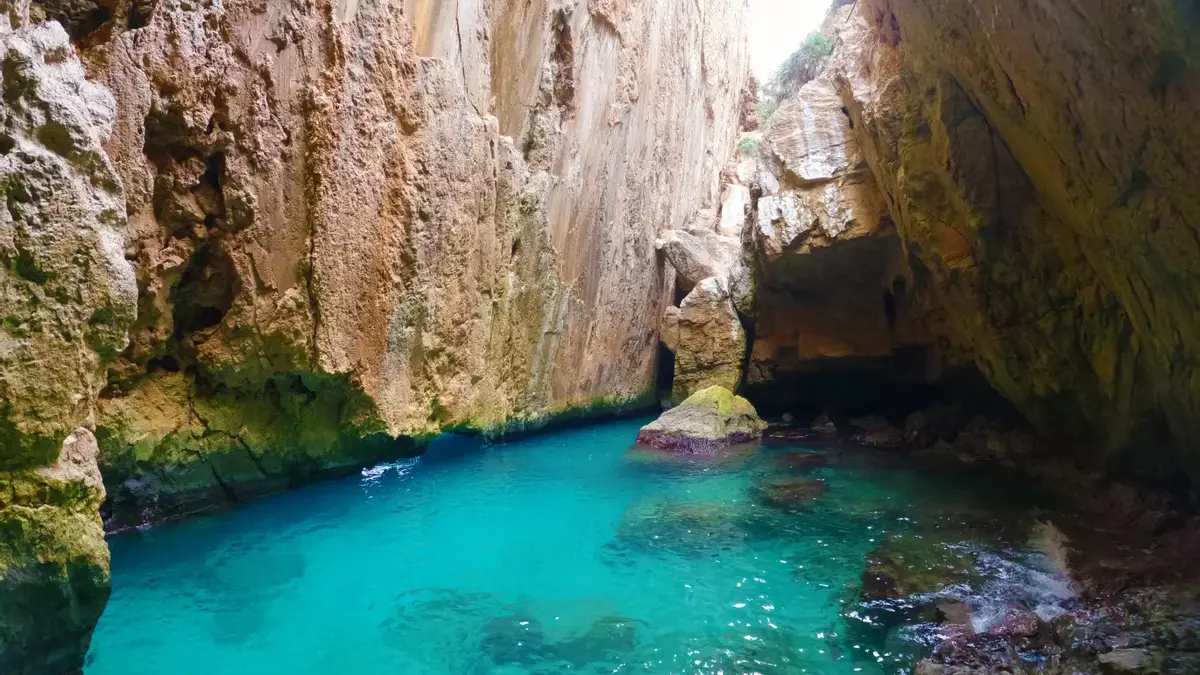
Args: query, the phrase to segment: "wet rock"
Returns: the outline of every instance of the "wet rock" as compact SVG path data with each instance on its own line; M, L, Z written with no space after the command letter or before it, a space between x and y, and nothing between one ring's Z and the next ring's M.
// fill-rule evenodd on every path
M856 428L850 436L854 441L870 447L887 448L901 447L905 440L905 431L890 424L887 420L877 416L870 416L851 420L851 424Z
M711 552L743 545L747 535L739 510L726 503L693 503L656 498L634 504L622 514L616 540L621 545L643 550L659 550L684 555L705 555Z
M775 460L777 465L785 469L805 471L825 466L830 462L827 456L819 453L809 452L788 452L776 456Z
M810 429L818 433L825 435L834 435L839 432L834 422L833 423L827 414L823 414L810 424Z
M735 392L741 383L746 347L745 332L733 304L728 281L717 277L710 277L701 281L683 300L680 307L672 398L678 402L707 387L716 385Z
M78 428L64 441L61 453L51 467L0 473L0 598L0 672L28 675L58 675L65 672L76 672L82 667L94 627L110 595L109 555L98 511L105 495L96 463L98 447L90 431Z
M759 438L767 426L747 400L720 386L711 386L693 394L677 406L663 413L658 419L642 428L638 436L638 442L663 450L691 453L710 453L725 447L749 442Z
M1099 663L1103 666L1106 672L1115 673L1133 673L1142 672L1150 663L1147 653L1140 649L1117 649L1101 655L1098 658Z
M954 584L972 582L978 578L973 554L955 548L938 537L905 536L891 539L867 556L867 567L862 576L861 598L865 600L907 598L917 594L934 592Z
M756 486L756 493L759 501L769 506L785 509L795 509L808 507L828 490L828 486L824 480L803 478L765 480Z
M1031 637L1039 634L1048 628L1044 621L1034 612L1027 610L1016 610L1002 620L988 628L988 632L995 635L1004 635L1022 637Z

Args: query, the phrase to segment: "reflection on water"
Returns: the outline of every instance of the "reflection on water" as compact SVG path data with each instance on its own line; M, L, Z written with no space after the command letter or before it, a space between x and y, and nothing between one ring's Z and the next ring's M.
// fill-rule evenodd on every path
M946 632L1022 631L1030 614L1046 620L1072 608L1073 596L1030 501L1009 486L905 469L889 454L777 444L720 458L678 458L629 448L640 422L626 422L548 434L497 447L462 438L439 439L426 457L367 468L361 475L245 505L235 511L112 537L114 596L94 638L87 675L158 673L408 673L438 675L528 673L897 673Z

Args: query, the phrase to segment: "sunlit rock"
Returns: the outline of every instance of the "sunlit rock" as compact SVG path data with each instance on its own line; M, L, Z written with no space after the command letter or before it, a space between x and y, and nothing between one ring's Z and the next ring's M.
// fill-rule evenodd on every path
M691 453L708 453L728 446L750 442L760 437L767 426L747 400L719 386L711 386L693 394L677 406L663 413L658 419L642 428L638 436L638 442L663 450Z

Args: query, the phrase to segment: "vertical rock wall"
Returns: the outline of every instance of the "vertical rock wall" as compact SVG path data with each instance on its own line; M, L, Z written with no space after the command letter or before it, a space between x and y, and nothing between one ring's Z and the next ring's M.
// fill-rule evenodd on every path
M716 202L718 172L733 149L747 62L742 0L627 2L342 1L309 3L163 1L110 7L101 25L69 21L80 13L48 2L43 11L68 21L92 77L116 94L118 120L106 148L126 186L131 258L139 265L139 310L130 348L112 365L98 432L115 504L162 511L279 488L313 473L412 450L388 441L457 427L495 433L541 423L555 413L653 402L658 320L669 301L673 283L653 245L657 234Z
M1182 464L1196 477L1198 455L1190 450L1200 415L1195 363L1200 355L1196 226L1200 203L1193 185L1200 140L1190 120L1200 104L1196 9L1189 4L1168 1L1053 3L1010 0L863 0L861 10L872 31L857 72L846 69L834 73L843 99L924 294L947 311L947 338L966 349L992 384L1044 431L1085 447L1108 447L1115 465L1152 473ZM1117 451L1138 449L1137 458Z
M115 116L113 100L107 91L89 82L65 32L59 24L30 22L26 4L0 2L0 182L6 205L0 212L0 407L0 672L22 675L51 675L78 670L109 594L109 558L98 511L105 495L96 461L97 441L85 427L94 424L97 397L104 382L104 368L126 344L126 329L134 317L137 295L134 272L123 256L124 209L121 182L100 145Z

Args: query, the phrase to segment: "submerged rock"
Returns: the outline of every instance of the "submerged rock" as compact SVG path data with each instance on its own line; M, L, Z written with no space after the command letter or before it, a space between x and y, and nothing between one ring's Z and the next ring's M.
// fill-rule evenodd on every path
M758 486L756 490L759 500L769 506L788 509L807 506L828 490L828 485L821 479L801 478L791 478L793 479L771 480L765 481Z
M616 540L622 544L645 550L662 550L685 555L701 555L713 551L742 545L748 535L741 512L724 502L684 502L661 499L653 499L635 504L622 514Z
M728 446L750 442L760 437L767 426L747 400L720 386L711 386L693 394L676 407L663 413L658 419L642 428L638 436L638 442L663 450L693 453L709 453Z
M906 536L889 540L867 557L867 567L862 576L861 597L865 600L907 598L917 594L934 592L956 583L967 583L977 579L974 555L949 545L939 537Z
M781 468L796 470L808 470L821 467L828 465L829 461L828 457L822 454L811 452L787 452L776 457L776 462Z

